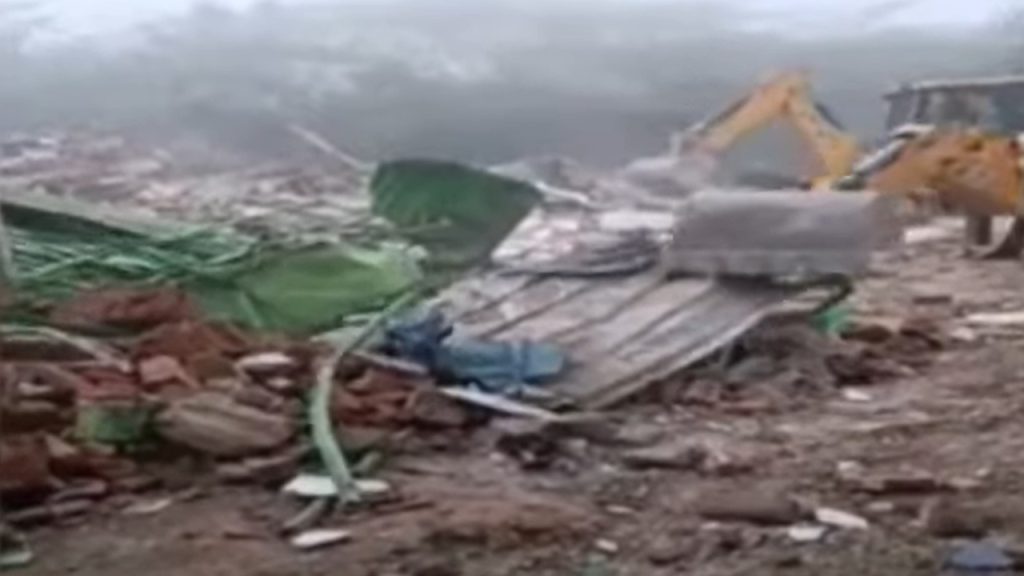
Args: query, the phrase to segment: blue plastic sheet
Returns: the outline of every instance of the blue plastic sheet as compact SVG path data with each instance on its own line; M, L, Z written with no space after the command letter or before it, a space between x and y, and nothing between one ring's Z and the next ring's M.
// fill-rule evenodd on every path
M505 342L453 337L454 327L439 311L431 310L395 323L387 330L386 347L391 354L423 365L440 379L478 388L484 391L511 396L517 395L526 385L542 385L549 382L563 372L566 363L564 353L557 347L549 344L525 341Z

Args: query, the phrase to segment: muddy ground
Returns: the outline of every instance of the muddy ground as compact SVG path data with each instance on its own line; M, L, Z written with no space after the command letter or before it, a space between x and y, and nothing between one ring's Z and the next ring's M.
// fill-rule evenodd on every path
M402 499L367 512L333 516L328 523L351 530L350 542L311 552L296 552L276 533L281 520L298 510L296 503L270 489L210 487L196 490L191 482L133 499L150 502L171 495L173 504L156 513L129 515L117 500L71 525L45 527L30 534L38 560L18 573L28 576L68 573L102 576L345 574L349 576L376 575L610 576L676 574L724 575L937 574L960 538L989 538L1013 552L1024 539L1024 388L1024 326L966 327L969 313L1024 309L1024 265L1019 262L987 262L965 259L956 238L915 245L881 258L872 277L860 284L855 300L858 317L896 323L924 319L935 341L887 377L852 390L808 384L773 391L750 379L731 385L730 395L707 394L708 380L678 379L612 414L614 432L567 434L510 444L508 430L495 423L466 436L443 435L415 440L385 462L381 476L395 483ZM866 518L868 528L836 528L797 543L788 530L822 505Z

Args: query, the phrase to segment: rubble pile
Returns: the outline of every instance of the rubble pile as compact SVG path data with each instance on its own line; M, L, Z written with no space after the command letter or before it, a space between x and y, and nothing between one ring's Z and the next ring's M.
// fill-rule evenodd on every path
M97 502L114 494L160 487L160 466L185 458L206 461L205 472L227 482L282 482L297 473L310 452L305 435L305 399L314 381L314 359L325 350L311 343L252 334L193 316L185 309L143 329L140 335L120 340L101 351L46 337L47 333L6 334L0 344L4 354L0 399L0 489L6 521L15 526L31 525L87 512ZM377 445L360 441L369 437L380 440L411 426L430 431L462 428L470 422L465 409L438 394L432 377L427 372L370 355L348 358L340 370L330 414L348 454L360 455ZM149 317L137 313L132 320L136 328ZM116 319L124 320L123 309L110 305Z
M172 151L135 146L122 137L85 132L9 138L0 143L0 187L12 190L29 190L56 196L132 208L161 216L194 223L243 225L251 229L293 233L329 231L336 235L346 224L366 220L370 204L365 194L366 174L354 167L334 163L328 166L271 163L241 168L197 169L179 160Z
M923 320L909 321L864 318L854 320L843 326L839 337L830 336L804 323L786 323L764 326L748 335L727 356L725 365L717 362L690 374L685 385L672 391L686 404L702 404L763 399L782 405L803 401L810 397L825 397L844 391L851 397L858 397L858 388L901 377L912 377L933 360L933 353L946 346L940 329Z

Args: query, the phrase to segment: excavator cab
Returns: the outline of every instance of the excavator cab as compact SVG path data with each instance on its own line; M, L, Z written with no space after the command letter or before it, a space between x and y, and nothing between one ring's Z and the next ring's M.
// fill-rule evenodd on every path
M884 96L888 104L887 126L891 129L906 123L931 125L939 129L951 129L985 135L985 146L994 150L985 155L1004 164L1019 147L1024 129L1024 74L959 80L931 80L904 84ZM974 209L968 217L968 233L970 243L978 245L990 244L993 236L992 214L1017 214L1021 213L1020 198L1024 191L1001 182L984 190L985 194L973 193L970 199L1003 197L999 203L989 202L980 213ZM1005 169L997 172L1008 176L1019 176L1024 164L1018 158L1016 170ZM1003 248L992 253L1002 255L1020 251L1024 246L1005 248L1008 244L1004 239ZM1022 231L1008 235L1024 237L1024 222L1016 222L1015 227Z
M964 80L949 80L927 81L902 85L884 96L888 104L887 126L890 130L905 124L927 124L942 128L975 128L990 134L1013 136L1024 131L1024 75Z

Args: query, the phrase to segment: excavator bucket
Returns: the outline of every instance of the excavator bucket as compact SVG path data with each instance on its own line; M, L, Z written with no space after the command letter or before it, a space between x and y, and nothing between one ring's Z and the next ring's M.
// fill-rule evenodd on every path
M856 276L866 273L872 252L896 243L902 234L895 199L868 192L846 193L814 193L806 191L763 191L714 190L698 192L689 198L678 213L672 240L662 260L669 273L809 280L829 276Z

